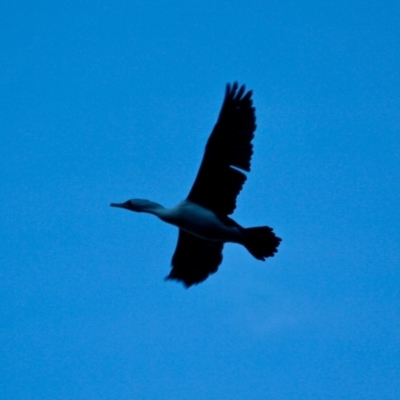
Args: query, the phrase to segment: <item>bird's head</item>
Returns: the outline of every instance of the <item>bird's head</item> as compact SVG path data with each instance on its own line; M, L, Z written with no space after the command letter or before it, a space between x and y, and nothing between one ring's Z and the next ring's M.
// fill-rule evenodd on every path
M162 208L162 206L158 204L148 200L142 199L132 199L130 200L125 201L127 202L119 203L111 203L110 206L115 207L122 208L136 212L151 212L156 209L161 208Z

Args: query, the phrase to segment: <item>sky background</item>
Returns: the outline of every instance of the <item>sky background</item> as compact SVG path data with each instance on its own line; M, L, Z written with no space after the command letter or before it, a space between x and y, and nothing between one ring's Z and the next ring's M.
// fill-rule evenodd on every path
M400 2L394 1L170 0L16 1L0 2L0 204L0 398L9 400L208 399L290 400L295 399L397 400L400 390L400 51ZM205 143L218 115L227 83L236 80L254 90L257 124L251 173L239 199L234 218L244 226L269 224L283 240L277 255L263 263L256 261L241 246L227 245L219 272L200 285L187 290L176 282L164 282L176 243L177 230L151 216L109 208L109 203L144 197L170 207L186 197L199 167Z

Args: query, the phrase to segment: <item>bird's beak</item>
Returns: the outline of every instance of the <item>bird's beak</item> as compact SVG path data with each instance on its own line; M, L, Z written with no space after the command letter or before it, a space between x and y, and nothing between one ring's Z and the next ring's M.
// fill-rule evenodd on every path
M110 205L111 207L126 208L126 207L124 203L111 203Z

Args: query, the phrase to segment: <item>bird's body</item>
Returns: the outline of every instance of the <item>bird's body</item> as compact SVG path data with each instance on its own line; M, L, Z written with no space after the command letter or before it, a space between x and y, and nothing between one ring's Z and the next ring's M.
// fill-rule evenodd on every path
M205 153L197 177L187 198L174 207L168 209L152 201L137 199L129 200L124 203L114 203L110 205L134 211L154 214L162 220L179 228L179 236L176 250L172 259L172 270L167 278L182 281L187 287L202 282L212 273L216 272L222 260L223 243L230 242L242 244L257 259L262 261L275 254L281 240L274 234L272 229L266 226L250 228L244 228L227 216L233 213L236 206L236 199L246 179L246 175L241 170L250 171L250 162L252 154L252 141L256 126L250 91L245 94L244 86L240 87L235 83L231 88L228 84L224 102L216 125L207 143Z
M226 222L221 221L213 212L188 200L184 200L171 209L168 209L159 217L164 221L176 226L186 232L207 240L227 242L240 242L241 236L239 228L233 224L230 225Z
M118 204L112 204L112 206L117 207L130 209L130 202L141 204L141 212L146 212L155 215L162 220L179 228L186 232L206 240L225 242L233 242L240 243L242 239L241 229L233 220L229 218L220 219L211 211L188 200L183 201L171 208L166 208L156 203L146 200L139 200L131 200L126 203Z

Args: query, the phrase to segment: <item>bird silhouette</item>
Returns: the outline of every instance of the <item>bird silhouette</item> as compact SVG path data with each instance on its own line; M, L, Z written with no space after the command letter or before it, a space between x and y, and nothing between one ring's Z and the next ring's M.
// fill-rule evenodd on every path
M146 212L157 216L162 220L179 228L178 242L172 258L172 268L166 279L180 281L187 287L200 283L217 270L222 261L222 252L224 243L229 242L241 244L258 260L264 261L266 258L274 256L281 241L268 226L244 228L228 216L236 209L236 199L247 178L243 171L250 172L250 164L253 151L252 141L256 127L255 109L252 102L252 91L246 91L245 86L240 86L235 82L232 86L227 83L225 96L217 122L207 142L203 158L196 178L187 198L174 207L167 209L157 203L148 200L134 199L121 203L111 203L111 206L122 208L137 212Z

